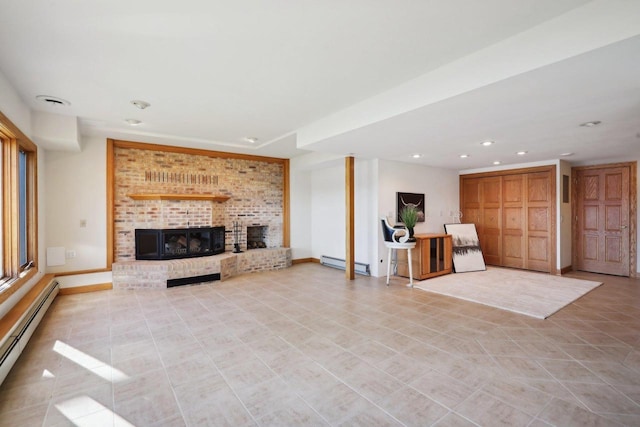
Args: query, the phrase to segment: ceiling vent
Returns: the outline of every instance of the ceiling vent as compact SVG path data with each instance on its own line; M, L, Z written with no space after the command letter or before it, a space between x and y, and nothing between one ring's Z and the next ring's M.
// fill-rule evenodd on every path
M54 96L44 95L40 95L36 96L37 101L38 100L54 106L69 106L72 104L68 101Z

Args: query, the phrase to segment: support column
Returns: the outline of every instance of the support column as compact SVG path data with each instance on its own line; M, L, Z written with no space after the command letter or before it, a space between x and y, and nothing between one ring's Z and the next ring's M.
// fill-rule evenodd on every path
M346 231L345 235L346 239L346 260L345 264L346 278L349 280L355 280L355 245L354 218L355 214L354 191L355 186L354 171L354 157L350 156L345 158L345 212L346 216L345 221L346 227Z

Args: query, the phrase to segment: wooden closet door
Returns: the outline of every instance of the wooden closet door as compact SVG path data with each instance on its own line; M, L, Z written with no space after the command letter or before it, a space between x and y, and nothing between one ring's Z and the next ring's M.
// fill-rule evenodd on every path
M520 174L503 176L503 228L502 232L503 240L503 250L502 265L507 267L520 268L525 268L525 255L526 251L525 244L526 229L525 224L525 193L524 191L526 175Z
M550 272L552 260L552 245L556 243L551 241L552 236L555 236L551 229L552 225L552 207L555 202L552 197L553 175L548 172L541 172L539 173L530 173L526 175L526 223L527 227L526 234L526 253L525 268L532 270Z
M487 177L483 174L467 177L461 177L461 193L460 198L463 215L462 222L475 224L486 264L548 272L555 272L556 253L555 190L556 172L555 167L543 167L491 173Z
M495 265L502 265L502 235L501 231L502 225L502 181L501 177L491 177L487 178L483 178L480 185L481 189L480 193L481 197L481 228L478 232L479 239L484 258L486 264Z
M461 183L461 211L462 215L461 220L462 223L471 223L475 224L477 229L481 227L480 220L480 202L481 198L480 193L480 179L464 179Z

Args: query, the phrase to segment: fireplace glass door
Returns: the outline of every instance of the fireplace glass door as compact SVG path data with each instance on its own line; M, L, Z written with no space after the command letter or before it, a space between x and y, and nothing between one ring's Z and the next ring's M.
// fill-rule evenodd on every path
M208 254L212 252L211 247L211 233L210 229L206 229L206 231L194 230L189 230L189 252L192 254Z
M212 255L224 253L225 249L225 226L182 229L135 229L136 253L136 260L153 260L174 259Z

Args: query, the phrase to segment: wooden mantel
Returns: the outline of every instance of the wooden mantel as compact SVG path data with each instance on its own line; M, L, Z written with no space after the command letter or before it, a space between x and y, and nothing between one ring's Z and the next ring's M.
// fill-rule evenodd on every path
M217 202L223 202L227 201L231 197L222 195L202 194L187 194L165 193L153 193L151 194L128 194L127 196L135 200L199 200Z

